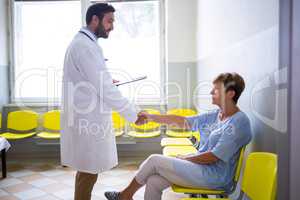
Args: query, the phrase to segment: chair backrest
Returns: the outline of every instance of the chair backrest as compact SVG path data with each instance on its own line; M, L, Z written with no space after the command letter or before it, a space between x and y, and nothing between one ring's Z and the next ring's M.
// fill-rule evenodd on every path
M194 110L192 109L180 108L182 109L175 108L177 109L171 109L167 111L167 114L169 114L181 116L186 117L195 115L198 113Z
M260 152L256 152L250 154L247 159L245 168L244 175L241 188L244 193L252 200L274 200L276 195L277 167L277 155L272 153Z
M134 123L130 123L130 126L135 129L142 131L151 131L156 129L160 127L160 124L155 122L150 122L146 123L142 125L137 125ZM144 111L148 112L150 114L159 114L161 113L157 110L153 109L144 109Z
M8 113L7 122L7 128L10 129L20 131L26 131L31 130L37 128L38 122L38 115L36 112L28 110L18 110L20 111L15 111Z
M176 109L171 109L167 111L167 114L170 115L175 115L185 117L193 116L197 114L197 112L195 110L186 108L174 108ZM184 131L183 129L175 126L170 125L166 127L168 127L168 129L180 131Z
M126 122L125 118L121 116L118 112L114 111L112 112L112 116L113 128L116 130L120 130L124 129Z
M240 180L239 179L241 173L241 169L243 164L244 154L246 146L244 146L240 151L239 157L237 165L235 174L234 178L234 182L236 183Z
M49 111L43 114L43 127L47 129L58 131L60 130L60 110L53 110Z

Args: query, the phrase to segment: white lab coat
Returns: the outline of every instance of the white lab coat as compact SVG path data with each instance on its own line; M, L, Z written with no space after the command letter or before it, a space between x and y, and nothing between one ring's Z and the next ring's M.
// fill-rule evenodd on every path
M97 40L93 33L83 27L78 34L73 39L66 52L64 64L63 77L62 111L61 116L61 159L62 165L69 166L78 171L96 174L110 169L118 164L116 144L115 138L112 127L111 111L113 109L120 112L128 121L133 122L137 119L137 109L124 97L123 97L118 89L112 82L111 76L107 70L101 47L97 44Z

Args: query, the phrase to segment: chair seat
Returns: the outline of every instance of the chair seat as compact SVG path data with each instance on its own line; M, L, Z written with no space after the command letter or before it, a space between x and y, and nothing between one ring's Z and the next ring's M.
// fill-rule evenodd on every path
M133 131L129 131L128 134L130 136L138 138L151 138L155 137L160 136L160 130L156 131L146 132Z
M60 133L58 132L40 132L42 133L38 133L37 136L45 139L59 139L60 137Z
M190 137L194 134L193 133L192 131L181 131L167 130L166 133L166 135L171 137L186 138Z
M162 147L169 146L191 146L193 145L191 141L187 138L163 138L161 141L161 145Z
M176 185L172 185L172 190L175 192L179 193L196 194L202 194L213 195L217 195L227 193L223 190L214 190L202 188L192 188L184 187Z
M6 133L2 133L0 136L5 138L9 140L15 140L27 138L34 136L36 133L37 132L23 133L16 133L4 132Z
M123 135L124 131L120 131L116 130L114 132L116 137L118 137L122 135Z
M197 149L195 147L191 146L167 146L165 147L164 147L163 151L163 155L167 156L176 157L178 155L185 155L195 153L197 152Z

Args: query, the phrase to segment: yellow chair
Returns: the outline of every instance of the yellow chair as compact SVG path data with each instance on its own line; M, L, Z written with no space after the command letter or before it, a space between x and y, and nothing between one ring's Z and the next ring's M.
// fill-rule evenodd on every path
M171 129L167 130L166 131L166 135L167 135L171 138L163 138L161 142L161 145L162 147L167 146L188 146L193 145L189 139L186 139L193 136L197 139L198 142L200 140L200 136L199 132L195 132L183 130L175 127L170 126L169 128ZM167 114L177 115L180 116L184 116L184 117L196 115L198 113L194 110L190 109L172 109L167 112ZM176 139L173 138L175 137Z
M191 109L171 109L167 111L167 114L173 115L184 116L184 117L196 115L197 113L195 110Z
M272 153L260 152L256 152L250 154L246 162L243 180L242 181L241 189L242 191L239 199L243 199L242 198L245 193L250 199L255 200L275 200L276 196L277 184L277 155ZM206 199L208 198L184 198L180 200L208 200L213 198ZM223 200L229 200L228 198Z
M200 136L199 132L191 132L190 136L188 137L194 137L195 139L196 144L193 144L191 140L189 138L185 137L173 137L163 138L161 141L161 145L162 147L171 146L190 146L194 145L198 146L198 144L200 140Z
M195 147L191 146L167 146L163 148L163 155L172 157L176 157L178 155L185 155L193 153L196 153L197 151L197 149Z
M38 124L38 114L35 112L27 110L22 110L18 111L15 111L8 113L7 122L7 127L9 131L7 132L2 133L1 136L7 139L12 140L22 139L26 138L31 137L36 134L35 130L33 129L36 129Z
M124 132L124 127L125 129L126 122L125 118L121 116L118 112L114 111L112 113L112 119L114 132L116 137L117 137L121 136Z
M142 125L137 125L134 123L130 123L130 127L134 129L133 131L129 131L128 134L130 136L137 138L151 138L155 137L160 136L161 132L159 128L160 128L160 124L155 122L148 122ZM157 110L151 109L145 109L145 111L151 114L159 114L161 113Z
M172 185L172 189L174 192L181 193L191 194L202 195L217 195L226 196L229 194L224 190L214 190L202 188L192 188L184 187L176 185ZM230 193L232 193L234 191L239 179L243 161L244 155L245 147L243 147L240 152L236 170L234 178L234 186L231 190Z
M190 131L183 130L179 128L171 126L169 126L167 131L166 129L166 135L170 137L186 138L191 137L194 133ZM186 117L195 115L198 113L194 110L190 109L170 109L172 110L168 110L167 113L169 115L174 115Z
M58 110L51 110L53 111L49 111L44 114L43 115L43 128L47 129L46 130L37 134L37 136L46 139L59 139L60 137L60 111Z
M181 138L185 138L192 137L195 133L191 131L182 131L178 130L180 131L171 130L167 130L166 133L167 136L172 137ZM199 132L195 132L198 133L199 135Z
M191 141L187 138L163 138L161 141L161 145L162 147L171 146L191 146L193 145Z

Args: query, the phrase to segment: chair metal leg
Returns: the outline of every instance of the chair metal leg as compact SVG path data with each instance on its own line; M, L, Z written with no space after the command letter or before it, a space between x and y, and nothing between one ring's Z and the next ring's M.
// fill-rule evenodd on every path
M239 196L237 199L238 200L242 200L244 196L244 195L243 191L240 191Z
M190 194L189 197L193 198L197 198L199 196L196 194Z
M216 195L217 198L228 198L228 195L224 194L220 194L222 195Z
M6 167L6 149L3 149L1 152L2 167L2 177L5 178L6 178L7 174Z

